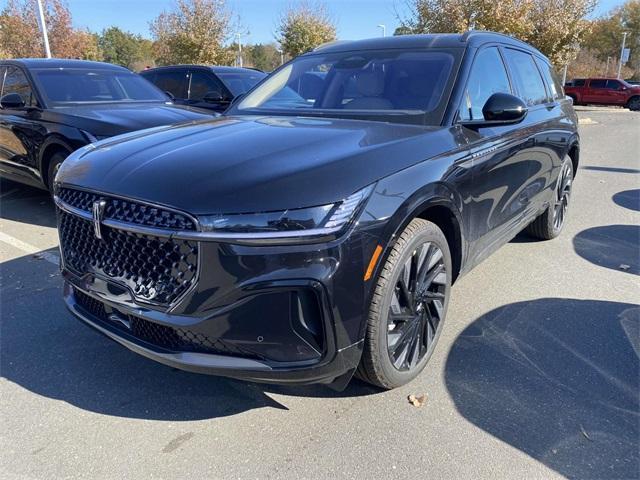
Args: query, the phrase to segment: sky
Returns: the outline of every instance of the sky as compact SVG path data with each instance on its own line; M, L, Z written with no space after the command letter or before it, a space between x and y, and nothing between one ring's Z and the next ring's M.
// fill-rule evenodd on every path
M76 27L84 27L94 31L99 31L113 25L150 38L148 23L164 10L171 9L174 0L67 0ZM403 14L407 12L406 0L325 0L328 9L337 23L339 39L349 40L373 37L383 34L379 24L385 24L387 34L391 35L399 23L396 12ZM230 7L239 15L244 29L250 32L243 37L243 43L268 43L274 41L274 33L280 13L291 5L295 4L297 0L227 0ZM592 16L600 16L612 8L623 3L623 0L600 0L598 7ZM0 0L0 8L6 5L7 0Z

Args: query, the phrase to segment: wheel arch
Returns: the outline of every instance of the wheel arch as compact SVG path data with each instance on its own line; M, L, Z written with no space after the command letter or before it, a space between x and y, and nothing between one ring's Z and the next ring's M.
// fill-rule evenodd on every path
M72 153L75 149L62 139L55 137L51 137L43 146L41 150L39 164L42 181L46 187L49 184L48 173L50 162L53 156L57 153L63 153L67 156Z
M568 149L567 153L571 159L573 168L573 174L575 179L578 169L579 165L580 153L580 145L577 136L571 140L569 149Z

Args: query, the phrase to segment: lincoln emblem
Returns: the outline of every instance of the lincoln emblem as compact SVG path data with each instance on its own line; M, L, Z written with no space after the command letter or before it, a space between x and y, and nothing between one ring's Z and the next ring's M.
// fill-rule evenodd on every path
M103 219L106 202L105 200L98 200L93 202L92 211L94 230L95 235L98 239L102 239L101 227L101 223Z

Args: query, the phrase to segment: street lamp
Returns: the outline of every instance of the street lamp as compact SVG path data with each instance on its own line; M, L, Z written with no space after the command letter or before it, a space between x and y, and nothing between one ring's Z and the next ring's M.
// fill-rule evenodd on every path
M248 35L251 33L248 31L243 33L240 32L236 33L237 40L238 46L238 53L237 66L242 67L243 67L242 47L242 43L241 38L244 35Z
M628 32L623 32L623 37L621 49L620 57L617 75L617 78L620 79L621 75L621 71L623 60L623 59L625 48L626 39Z
M384 24L380 24L376 26L382 29L382 37L385 37L386 35L386 26Z

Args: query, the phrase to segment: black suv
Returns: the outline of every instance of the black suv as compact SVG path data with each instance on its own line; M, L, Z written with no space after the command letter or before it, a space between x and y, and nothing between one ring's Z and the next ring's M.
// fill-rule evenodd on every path
M107 140L73 154L58 173L56 187L66 304L79 319L130 349L165 364L192 371L280 383L324 382L343 387L353 374L383 388L394 388L414 378L425 366L441 334L453 282L525 228L539 239L553 239L563 230L580 153L576 116L548 60L531 46L498 33L470 32L460 35L401 36L325 46L285 64L217 119L128 138ZM303 75L314 74L323 84L314 97L298 92Z
M40 187L50 188L55 172L68 154L80 147L100 139L145 128L210 118L208 111L173 105L167 95L125 68L105 63L75 60L43 59L23 59L0 61L0 175L18 181Z
M175 103L190 105L222 112L227 109L234 98L245 93L264 78L266 74L258 70L243 68L219 66L183 65L176 65L143 70L140 75L171 95Z

